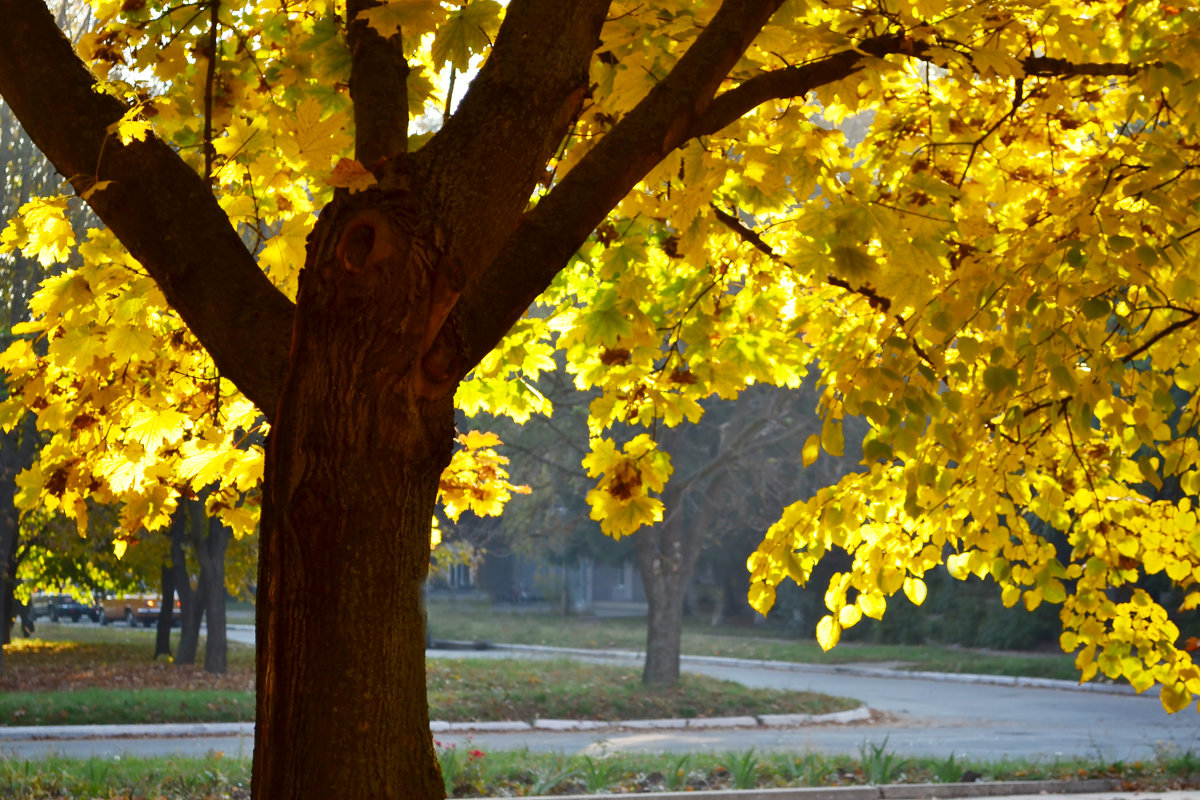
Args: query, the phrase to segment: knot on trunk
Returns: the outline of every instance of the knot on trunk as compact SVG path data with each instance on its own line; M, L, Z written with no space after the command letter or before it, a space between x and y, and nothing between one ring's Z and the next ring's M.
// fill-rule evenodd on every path
M296 325L308 328L306 339L343 343L338 349L344 354L356 348L361 357L343 361L352 383L389 395L407 384L419 398L439 397L452 391L460 376L464 348L452 315L462 287L461 271L447 254L442 229L418 194L398 182L388 181L392 188L378 188L350 195L340 191L324 210L309 239L306 267L301 277Z

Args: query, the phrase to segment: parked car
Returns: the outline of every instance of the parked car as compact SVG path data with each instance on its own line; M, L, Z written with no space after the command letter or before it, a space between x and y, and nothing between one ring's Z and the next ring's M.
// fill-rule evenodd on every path
M69 619L73 622L77 622L86 617L94 621L100 621L100 609L95 606L88 606L80 602L72 596L64 594L35 594L30 603L30 610L32 618L47 617L53 622L57 622L63 619Z
M144 627L149 627L157 622L162 606L162 599L160 595L151 593L140 593L136 594L126 594L104 599L101 604L100 624L123 621L131 627L135 627L140 624ZM180 602L176 599L172 615L172 625L180 624Z

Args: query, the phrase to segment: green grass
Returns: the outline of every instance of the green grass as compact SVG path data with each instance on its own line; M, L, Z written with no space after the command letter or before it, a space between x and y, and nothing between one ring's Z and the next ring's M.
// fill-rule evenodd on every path
M147 689L125 690L103 689L79 689L59 692L17 692L0 695L0 721L5 725L67 725L253 721L255 710L254 693L207 689Z
M453 661L438 659L429 661L427 682L431 718L450 721L562 719L606 720L734 716L767 713L826 713L858 707L859 702L815 693L751 689L732 682L685 674L676 688L644 687L637 667L587 664L568 660L551 661L472 659Z
M1079 680L1071 655L1062 654L1002 653L945 646L892 645L843 642L826 654L812 638L796 638L795 634L752 626L712 628L705 619L686 620L682 638L682 651L686 654L821 664L903 662L902 668L935 671L1054 678ZM618 618L573 617L567 625L561 616L527 610L509 610L477 600L434 598L427 605L431 631L436 638L528 644L595 649L645 650L647 625L642 617Z
M619 793L643 791L731 789L738 785L760 788L863 785L874 767L859 757L761 751L678 754L615 754L570 756L522 751L481 751L469 745L438 745L450 796L528 796L538 794L577 794L588 789ZM160 758L68 759L56 757L32 761L0 758L0 798L39 800L143 798L147 800L247 800L250 763L245 755L213 753L203 758ZM966 772L976 773L984 780L1067 780L1101 778L1120 780L1127 791L1193 788L1198 783L1195 767L1200 758L1168 749L1145 761L1112 763L1085 759L1043 761L1029 760L977 761L951 757L906 759L889 777L895 783L941 783L956 781ZM864 742L868 762L880 745Z
M6 654L6 674L0 681L0 725L128 724L179 722L252 722L254 711L252 648L230 647L230 675L211 677L193 667L182 668L151 659L153 639L137 630L58 627L52 640L18 640ZM677 689L644 688L636 665L592 665L569 661L473 659L430 659L427 676L431 718L452 721L532 720L540 717L600 720L720 716L771 713L823 713L857 707L856 701L810 693L755 689L702 676L686 675Z
M588 665L569 661L439 660L429 663L428 681L431 718L450 721L479 721L553 719L558 718L600 720L723 716L768 713L824 713L858 707L858 702L814 693L750 689L739 684L686 674L678 687L670 689L644 687L636 668L605 665ZM8 692L0 696L0 721L5 725L43 725L193 722L238 722L254 720L254 693L246 691L191 689L93 689L64 691Z

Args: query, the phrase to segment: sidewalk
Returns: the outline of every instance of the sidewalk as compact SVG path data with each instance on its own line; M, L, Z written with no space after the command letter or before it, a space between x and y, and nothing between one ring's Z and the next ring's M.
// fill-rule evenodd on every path
M704 729L760 727L793 727L805 725L844 724L870 720L872 715L868 708L861 708L821 715L793 714L705 718L614 721L538 719L531 723L522 721L466 722L430 721L431 733L518 732L542 731L555 732ZM0 727L0 745L5 741L42 741L91 739L253 736L254 723L195 723Z

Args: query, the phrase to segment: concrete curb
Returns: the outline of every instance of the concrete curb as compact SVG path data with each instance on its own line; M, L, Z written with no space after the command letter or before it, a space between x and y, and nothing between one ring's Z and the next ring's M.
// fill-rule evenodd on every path
M1027 688L1040 688L1113 694L1138 694L1133 687L1121 684L1086 683L1057 679L962 673L897 670L858 666L822 665L713 656L693 656L685 655L680 657L683 663L716 666L773 669L782 671L834 673L867 677L878 677L1008 686ZM491 649L549 655L556 654L618 660L642 661L646 657L644 651L600 650L500 643L490 645Z
M64 740L126 738L168 738L253 735L254 723L176 723L172 724L134 724L0 727L0 741Z
M1087 794L1111 791L1119 787L1118 782L1105 779L1078 781L1047 781L935 784L900 784L873 786L725 790L694 792L653 792L636 794L639 800L677 800L701 798L716 800L948 800L954 798L1003 797L1028 797L1042 795ZM577 800L588 800L612 797L612 795L576 795ZM553 796L533 796L528 800L550 800Z
M462 722L430 721L431 733L506 732L528 732L536 730L550 732L611 731L625 729L702 729L758 727L790 727L813 724L842 724L870 719L870 709L861 708L821 715L780 715L679 719L613 721L585 720L553 720L539 719L532 723L521 721L472 721ZM254 723L192 723L180 724L38 726L0 727L0 741L71 740L131 738L157 738L253 736Z

